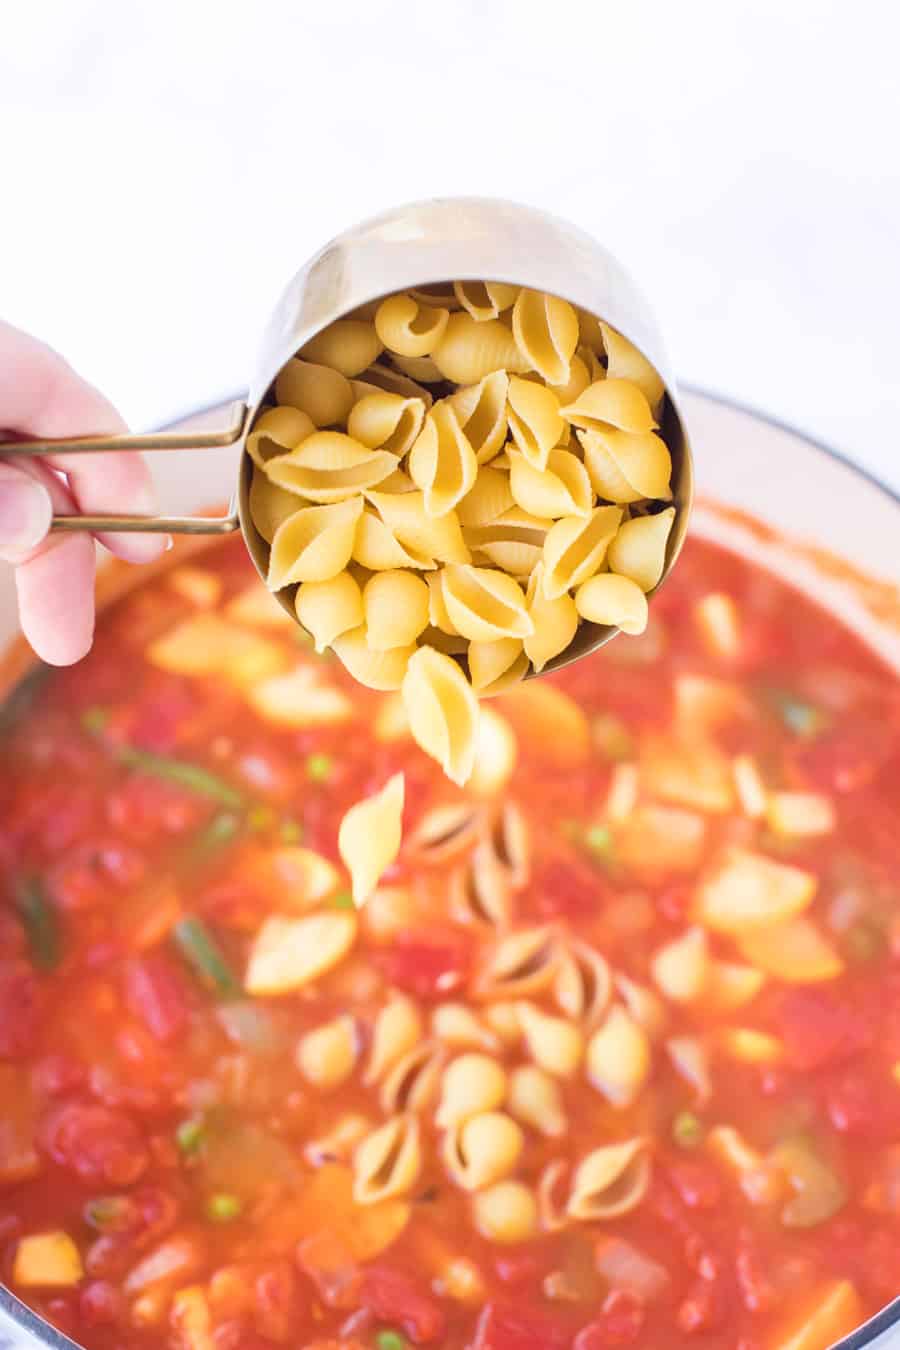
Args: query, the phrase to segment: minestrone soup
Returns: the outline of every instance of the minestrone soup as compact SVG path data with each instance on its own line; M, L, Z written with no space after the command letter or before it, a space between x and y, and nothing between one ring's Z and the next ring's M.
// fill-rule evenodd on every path
M414 745L400 695L360 689L332 656L318 656L256 580L237 540L183 559L106 610L90 657L71 670L35 673L4 710L0 821L0 1276L24 1302L93 1350L404 1350L604 1350L625 1345L657 1350L822 1350L900 1291L900 698L896 679L849 633L774 577L696 540L654 605L646 633L485 705L471 780L460 790Z

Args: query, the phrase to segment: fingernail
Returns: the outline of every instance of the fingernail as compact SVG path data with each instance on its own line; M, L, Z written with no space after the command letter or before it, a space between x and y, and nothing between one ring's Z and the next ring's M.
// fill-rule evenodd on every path
M26 554L37 547L46 535L52 520L52 505L48 494L41 484L24 476L7 476L0 477L0 553L5 557L14 559Z

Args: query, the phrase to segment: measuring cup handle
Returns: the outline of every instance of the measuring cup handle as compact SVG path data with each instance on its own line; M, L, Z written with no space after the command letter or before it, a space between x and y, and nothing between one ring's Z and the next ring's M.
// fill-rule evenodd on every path
M227 426L220 429L190 433L161 431L142 434L122 434L6 442L0 442L0 457L31 457L47 454L99 454L126 451L168 451L221 448L234 445L244 436L249 410L241 400L231 404L231 418ZM220 517L116 515L112 514L92 515L78 514L53 516L52 529L57 531L122 532L196 534L225 534L240 528L233 500L228 514Z

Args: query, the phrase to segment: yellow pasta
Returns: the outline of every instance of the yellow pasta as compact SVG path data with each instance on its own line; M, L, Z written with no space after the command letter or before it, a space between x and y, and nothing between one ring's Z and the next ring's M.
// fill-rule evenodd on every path
M650 1180L649 1158L644 1140L636 1138L619 1143L602 1146L586 1156L575 1171L567 1204L567 1211L572 1218L589 1221L604 1220L618 1217L635 1208L645 1196Z
M380 392L365 396L356 402L350 412L347 424L348 435L372 450L381 449L403 459L421 430L425 414L425 404L420 398L404 398L397 394Z
M580 355L576 354L571 358L569 378L566 383L550 386L560 405L565 406L575 402L588 387L592 381L592 375L591 370Z
M509 381L507 372L501 369L488 374L476 384L459 390L448 399L454 409L461 427L476 455L477 463L482 464L489 462L502 448L507 433L507 396Z
M408 1193L417 1179L421 1168L422 1152L419 1123L414 1115L402 1115L393 1117L359 1143L353 1157L354 1184L353 1195L357 1204L368 1205L393 1197Z
M624 633L639 634L646 629L648 618L648 607L645 595L639 586L628 578L611 572L592 577L579 586L575 595L575 603L579 614L590 622L617 627Z
M328 580L346 568L351 559L357 523L362 510L362 498L356 498L328 505L302 507L279 526L272 538L267 586L274 591L294 582Z
M345 500L381 483L399 467L398 457L383 450L370 450L348 435L332 431L316 431L305 439L296 449L268 461L264 469L270 481L316 504L327 504Z
M438 517L430 517L425 510L424 492L419 491L392 494L369 490L365 495L377 511L384 523L404 547L422 556L449 563L469 563L471 554L465 544L457 515L451 510Z
M551 1138L561 1137L566 1131L567 1123L561 1090L554 1077L536 1065L521 1065L510 1074L506 1105L512 1115L530 1127Z
M519 1125L511 1117L500 1111L487 1111L469 1118L447 1132L444 1138L442 1149L443 1160L451 1177L464 1190L477 1191L505 1178L514 1170L524 1149L524 1135Z
M486 561L517 578L529 578L540 561L547 533L553 522L533 516L514 506L490 524L467 528L463 536L480 562Z
M587 1060L588 1076L592 1084L616 1107L626 1107L634 1101L649 1076L651 1065L650 1045L646 1032L620 1005L614 1005L601 1026L593 1035L587 1046Z
M389 650L375 651L368 644L364 625L342 634L333 640L332 647L342 664L358 682L369 688L382 691L399 690L403 684L410 660L416 650L414 644L403 645Z
M421 1042L395 1063L384 1078L379 1095L379 1103L385 1112L411 1111L418 1112L430 1109L437 1098L446 1057L443 1048L435 1042L427 1040Z
M563 449L556 448L549 452L545 469L537 469L522 453L510 452L510 490L515 502L522 510L541 518L558 519L564 516L589 516L594 503L593 489L585 466L577 456Z
M643 434L653 431L657 425L646 397L637 385L627 380L606 377L591 384L573 403L562 408L562 416L574 425L585 430L603 430L609 426L633 434Z
M402 683L403 699L413 737L423 750L441 763L445 774L461 786L471 775L477 745L478 705L476 695L456 662L449 656L426 647L418 650L410 659Z
M354 1069L357 1053L357 1033L354 1019L344 1013L332 1021L305 1034L298 1044L295 1058L297 1066L304 1078L318 1088L327 1091L338 1087L350 1077Z
M288 994L317 980L341 962L354 943L357 933L357 920L354 914L342 911L330 911L292 918L274 915L266 919L255 938L250 953L245 979L246 993L259 996Z
M621 504L629 504L645 498L667 500L671 498L671 457L664 441L652 432L635 434L611 428L577 432L583 449L586 467L594 489L601 498Z
M355 403L380 391L394 394L404 398L414 398L422 402L427 409L432 406L433 398L428 389L400 370L380 363L376 363L363 372L363 378L351 381L351 389Z
M602 335L602 339L607 358L607 374L610 379L625 379L636 385L646 397L654 416L658 416L664 392L664 384L658 373L637 348L617 331L602 321L596 321Z
M498 1061L485 1054L472 1052L458 1056L448 1066L443 1076L441 1102L436 1115L436 1123L442 1128L449 1128L481 1113L496 1110L503 1102L506 1094L507 1080L505 1071Z
M608 560L611 571L631 579L645 592L651 591L659 582L664 569L668 538L674 521L675 509L671 507L654 515L638 516L624 522L608 549Z
M351 807L342 818L338 836L339 853L351 876L354 903L360 908L375 888L383 872L396 860L401 844L401 824L404 802L404 775L400 773L391 777L381 790Z
M653 419L662 406L663 383L636 348L608 324L553 295L499 282L458 278L367 302L314 336L284 367L274 383L275 406L262 409L247 439L254 470L249 493L250 515L269 548L268 585L274 591L296 583L295 610L320 652L331 646L350 674L370 688L401 692L402 735L411 735L459 784L468 780L479 752L477 697L498 694L567 652L583 619L639 633L646 622L646 599L662 576L676 508L658 509L671 495L671 457ZM512 872L486 842L451 879L465 923L509 923L514 916ZM487 723L474 793L489 798L513 773L517 736L503 718ZM814 828L789 796L770 813L793 830ZM572 961L571 988L591 978L591 965ZM295 725L301 694L288 680L289 725Z
M445 281L410 289L409 294L422 305L445 308L452 312L460 308L452 282Z
M293 358L284 365L276 380L275 390L278 403L296 408L306 413L316 427L326 427L345 422L354 401L354 394L349 381L337 371L313 362Z
M497 318L499 314L513 305L519 292L519 287L502 283L472 281L460 282L453 282L453 292L460 306L476 320L483 321Z
M377 572L366 583L362 593L366 630L367 644L372 651L384 651L413 644L429 623L429 588L422 579L403 569Z
M411 998L403 994L395 994L380 1010L374 1024L369 1062L364 1081L369 1084L378 1082L392 1066L402 1059L421 1041L423 1034L423 1024L418 1008Z
M353 561L370 571L377 572L406 568L421 570L434 569L436 565L434 559L414 548L403 546L376 511L367 507L360 516L354 541L352 556Z
M380 303L374 322L378 338L384 347L404 357L420 358L430 355L441 341L448 323L449 313L445 308L422 305L410 295L401 293L390 296Z
M570 363L579 340L578 317L573 307L567 302L555 296L522 288L513 309L513 332L517 346L527 360L529 368L536 370L550 385L564 385L570 379Z
M299 354L302 359L336 370L346 377L357 376L374 362L382 349L382 345L373 323L358 319L338 319L304 345Z
M525 1242L534 1236L538 1227L538 1208L534 1193L523 1183L512 1180L499 1182L476 1194L473 1204L473 1212L476 1225L483 1236L490 1240L505 1243Z
M601 506L594 509L588 518L574 517L564 518L555 523L546 535L543 550L544 576L543 585L545 593L551 600L580 585L598 572L605 560L607 549L619 526L622 513L617 506Z
M409 473L415 485L423 491L424 507L428 516L437 517L446 515L473 488L478 470L475 453L461 429L455 412L447 402L440 402L428 413L423 427L409 455Z
M468 648L468 665L473 688L483 697L499 693L523 677L528 667L528 659L523 650L522 640L515 638L503 638L487 642L471 641Z
M254 466L249 495L249 510L252 521L262 538L271 544L275 534L281 524L300 509L301 505L295 494L277 486L270 481L263 471Z
M740 935L758 928L768 928L799 915L809 907L815 895L817 880L813 873L748 850L732 849L723 856L716 867L707 873L696 894L696 912L698 920L712 930L732 935Z
M443 569L430 574L426 579L429 589L429 622L431 626L452 637L461 637L451 620L446 608L442 586Z
M504 637L524 638L532 634L533 625L527 611L525 596L515 579L499 570L460 565L447 567L442 571L442 592L447 614L457 631L471 641L491 642Z
M658 949L651 962L651 970L656 984L670 1000L680 1003L689 1003L699 998L703 993L710 973L711 963L706 934L703 929L695 927L687 930L683 935Z
M478 321L465 311L451 314L441 339L431 354L444 378L461 385L475 385L486 376L497 371L523 373L531 368L527 357L520 351L510 330L499 320Z
M508 416L510 433L525 459L537 469L546 469L550 452L561 440L566 429L557 397L553 391L531 380L510 378L508 390Z
M487 465L481 468L471 489L458 503L457 513L462 529L490 525L514 506L509 474Z
M252 430L247 437L246 446L248 453L258 468L264 468L266 461L296 446L316 429L310 415L297 408L286 406L266 409L256 420Z
M554 997L560 1008L573 1020L585 1026L593 1026L607 1009L612 990L611 974L608 964L601 954L586 943L572 939L566 945L561 955L554 985Z
M537 1005L524 1002L518 1008L519 1021L528 1051L536 1064L547 1072L562 1077L571 1076L580 1063L584 1050L583 1034L575 1024L565 1019L544 1013Z
M567 649L575 635L579 622L579 616L574 600L567 592L551 599L546 595L543 585L543 562L538 562L530 576L526 598L526 606L533 625L533 633L524 639L525 653L536 672L540 672L549 660Z
M345 570L325 581L312 581L301 583L295 597L295 610L299 621L313 637L316 651L321 653L341 634L362 624L364 619L363 601L359 585L350 572Z

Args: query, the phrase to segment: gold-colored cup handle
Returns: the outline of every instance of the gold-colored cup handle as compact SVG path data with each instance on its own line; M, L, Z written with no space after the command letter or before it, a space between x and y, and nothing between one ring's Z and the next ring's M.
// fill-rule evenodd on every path
M249 408L239 399L230 406L231 418L227 426L221 429L193 432L164 431L141 434L122 434L8 442L0 442L0 457L32 457L47 454L99 454L117 452L169 451L223 448L241 441L246 428ZM111 514L93 515L78 514L53 516L52 529L59 531L162 533L209 535L230 533L239 528L239 521L233 498L228 514L220 517L115 515Z

